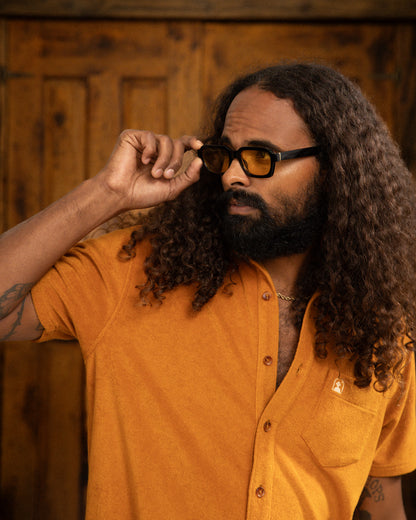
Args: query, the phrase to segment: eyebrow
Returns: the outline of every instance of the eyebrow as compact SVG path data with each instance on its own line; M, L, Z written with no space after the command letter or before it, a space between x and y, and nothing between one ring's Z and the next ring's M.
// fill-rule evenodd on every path
M255 139L247 142L244 146L255 146L265 148L272 151L278 152L282 152L283 150L279 147L273 143L267 140ZM221 136L220 141L221 144L226 144L232 147L230 138L227 136Z

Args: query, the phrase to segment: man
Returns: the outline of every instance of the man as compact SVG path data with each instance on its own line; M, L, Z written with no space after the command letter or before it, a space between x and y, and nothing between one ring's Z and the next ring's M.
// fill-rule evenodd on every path
M415 318L415 212L413 183L388 132L359 90L337 72L319 65L289 64L262 70L234 82L219 100L212 134L203 142L192 136L175 140L148 132L128 131L122 135L105 169L39 215L6 233L0 241L2 268L1 330L5 339L79 339L87 374L89 456L87 519L298 519L405 518L399 476L416 468L414 366L412 328ZM135 229L121 230L70 248L92 229L122 211L156 206ZM198 155L184 172L177 175L186 149Z

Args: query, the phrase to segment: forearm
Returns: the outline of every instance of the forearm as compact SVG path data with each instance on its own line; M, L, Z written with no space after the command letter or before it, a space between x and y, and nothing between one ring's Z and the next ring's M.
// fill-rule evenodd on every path
M100 180L98 176L83 183L67 195L33 217L17 226L0 236L0 319L4 317L19 304L31 288L68 249L93 229L121 211L116 197Z
M147 208L174 198L184 189L199 179L200 159L195 159L185 172L177 173L182 163L183 155L186 150L196 149L203 144L191 135L172 141L169 137L138 130L130 130L122 133L106 166L97 176L83 183L70 193L35 216L0 236L0 319L5 333L5 337L9 337L16 327L28 322L31 330L36 321L34 317L27 319L23 313L25 302L22 301L36 282L42 277L69 248L96 227L124 210ZM21 302L22 310L16 310ZM4 319L7 315L11 325Z

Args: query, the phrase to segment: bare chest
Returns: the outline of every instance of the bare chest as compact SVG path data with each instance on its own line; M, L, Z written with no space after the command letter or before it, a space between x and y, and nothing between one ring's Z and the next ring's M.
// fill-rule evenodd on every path
M299 339L299 332L291 321L289 314L289 305L284 303L279 306L279 334L278 357L277 378L276 387L278 387L287 373L294 359Z

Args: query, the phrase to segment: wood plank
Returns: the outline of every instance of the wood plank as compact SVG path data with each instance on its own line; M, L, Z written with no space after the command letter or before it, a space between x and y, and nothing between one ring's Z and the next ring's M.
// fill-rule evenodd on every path
M5 221L5 202L4 195L5 173L6 143L6 112L6 88L5 84L0 82L0 233L6 230ZM4 348L0 344L0 438L2 437L1 433L3 430L3 391L4 369ZM5 21L0 21L0 66L3 67L6 63L6 25ZM3 499L3 488L2 484L3 466L3 447L0 443L0 471L1 495L0 510L4 512L4 510L7 505Z
M42 197L41 189L42 169L42 121L40 117L42 102L40 78L17 78L8 80L8 93L13 92L13 96L8 95L8 112L9 116L8 135L7 175L6 182L6 195L8 202L6 209L6 224L8 228L22 221L40 210Z
M416 178L416 142L415 138L416 132L416 27L413 25L407 25L398 32L396 51L397 74L398 78L395 93L395 97L393 101L395 113L395 124L394 133L402 149L404 159L407 165Z
M166 23L158 22L150 25L143 22L120 22L116 24L106 21L99 24L89 21L83 21L75 24L67 21L43 21L24 20L12 22L13 55L10 61L14 71L29 75L31 80L43 83L42 76L63 79L85 78L88 125L86 135L87 171L86 176L95 175L104 165L108 158L123 124L119 105L121 96L120 87L125 79L130 80L137 78L151 83L162 78L167 82L178 76L174 74L175 68L181 71L170 50L179 46L176 35L169 36ZM189 74L190 82L196 74ZM195 51L188 56L195 56ZM29 120L29 127L34 125ZM18 84L23 80L17 79Z
M203 82L205 104L210 107L218 92L238 75L257 68L285 60L312 61L333 66L357 82L377 107L390 127L393 128L393 93L396 86L394 43L396 35L401 29L402 25L396 27L394 24L332 24L328 26L324 24L259 24L239 23L231 24L211 23L206 25L204 78Z
M6 87L4 82L0 81L0 232L5 231L4 220L4 184L5 174L6 140L6 133L5 129L6 121ZM0 22L0 67L5 67L6 63L6 23L4 20Z
M4 363L7 368L4 372L4 377L2 382L3 416L4 427L2 431L1 442L2 459L1 478L2 502L2 518L14 519L32 518L38 495L38 436L40 419L43 415L42 405L38 381L40 365L40 358L38 349L29 343L4 344Z
M167 47L168 57L168 63L167 76L169 89L168 110L169 115L167 133L173 137L178 137L185 134L197 134L200 130L202 119L202 100L201 96L202 88L203 53L205 24L195 22L188 24L171 22L168 26L168 33L169 43Z
M135 128L146 129L158 133L167 133L168 105L168 90L166 78L124 78L121 86L122 96L122 124L123 128Z
M85 78L61 78L45 78L43 84L43 113L42 118L44 122L43 153L43 178L42 201L43 206L51 203L64 195L81 183L86 177L86 130L87 108L87 88Z
M10 519L32 518L77 520L82 517L83 497L79 488L82 469L82 453L84 385L83 365L78 345L74 343L50 342L44 345L35 345L28 343L7 343L3 345L6 370L3 380L3 421L6 426L2 432L1 447L3 456L1 477L2 501L2 517Z
M116 2L109 0L74 0L70 2L63 2L59 0L3 0L0 7L0 15L16 16L112 18L162 19L237 20L277 20L333 20L340 19L385 20L416 19L416 6L413 0L350 0L346 2L335 2L331 0L270 0L266 2L259 0L206 0L200 3L193 0L131 0L120 0Z
M98 22L88 20L80 20L75 23L64 20L55 21L49 20L15 20L11 24L13 43L13 59L11 63L12 70L32 75L40 75L74 77L91 77L109 73L136 76L139 70L142 77L160 77L166 73L167 61L167 45L166 22L154 22L156 23L123 21L115 23L107 20Z
M110 71L106 71L100 74L92 75L88 78L89 95L88 120L87 165L88 171L87 176L92 177L98 173L105 165L115 144L117 138L120 132L120 122L121 116L119 112L119 88L120 80L118 76Z
M84 516L79 513L84 509L83 496L80 490L83 450L82 438L84 429L84 367L78 344L74 342L50 342L37 346L41 360L40 369L39 389L43 413L39 420L38 460L39 476L36 517L40 519L54 519L77 520Z
M33 345L25 343L3 344L1 349L4 366L2 377L1 483L2 495L2 514L9 519L32 518L36 507L38 474L38 419L40 412L38 377L39 359ZM7 79L4 84L7 94L7 111L2 116L3 127L6 134L5 173L5 205L3 217L3 224L6 229L39 210L39 185L40 171L38 167L40 154L38 119L40 100L38 83L31 78L25 78ZM5 65L10 66L8 51L10 39L10 27L7 23L7 36ZM14 143L10 138L10 133L16 132L19 137Z

